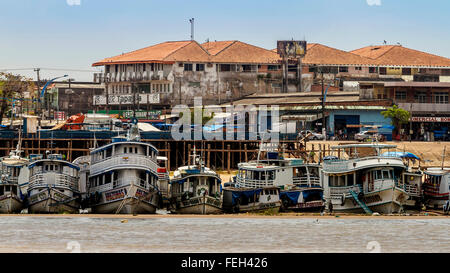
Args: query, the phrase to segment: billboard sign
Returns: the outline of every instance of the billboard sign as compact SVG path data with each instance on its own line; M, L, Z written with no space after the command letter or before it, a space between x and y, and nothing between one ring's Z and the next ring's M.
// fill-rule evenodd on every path
M307 43L308 42L304 41L284 40L286 41L277 41L277 52L280 56L290 58L297 58L304 57L306 53L307 47Z
M108 98L108 105L118 105L122 104L125 105L129 105L134 103L133 95L109 95ZM139 96L136 95L136 104L148 104L146 103L152 104L156 104L160 103L160 94L156 93L152 93L154 94L139 94ZM102 95L94 95L93 102L94 105L105 105L107 100L106 96Z

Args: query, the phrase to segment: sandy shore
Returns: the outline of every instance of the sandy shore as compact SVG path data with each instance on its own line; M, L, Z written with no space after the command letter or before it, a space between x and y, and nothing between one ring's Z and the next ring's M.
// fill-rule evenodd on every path
M92 218L115 219L141 219L164 218L243 218L243 219L247 218L290 219L300 218L319 219L362 219L360 220L369 219L405 219L450 219L450 216L435 212L428 212L427 216L425 213L410 215L383 215L375 216L360 214L335 214L329 215L327 214L322 216L318 213L281 213L273 215L253 214L248 213L238 214L203 215L187 215L167 214L127 215L119 214L121 215L111 214L2 214L0 217L32 217L55 218Z

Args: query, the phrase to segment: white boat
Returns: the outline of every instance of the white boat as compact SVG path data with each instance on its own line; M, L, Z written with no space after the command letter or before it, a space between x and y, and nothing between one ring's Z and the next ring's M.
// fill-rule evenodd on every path
M318 209L324 206L323 197L323 190L321 184L321 166L318 164L305 164L302 159L290 158L278 158L278 153L270 153L269 159L258 160L238 164L238 172L235 179L235 187L239 188L256 189L262 189L261 193L271 193L273 188L279 188L279 197L269 199L275 204L280 203L282 210L289 210Z
M170 209L172 213L187 214L215 214L222 213L222 203L220 194L221 184L222 181L217 173L209 168L205 167L202 158L196 155L194 146L193 161L194 165L179 167L174 173L174 175L170 182L170 190L171 194L170 203Z
M111 143L95 149L91 151L90 169L87 184L87 196L85 201L91 208L93 213L115 213L128 214L155 213L160 204L160 193L157 186L158 178L158 169L157 158L158 150L152 145L142 142L139 135L139 130L135 124L129 132L127 137L123 136L114 137Z
M436 209L442 209L443 207L449 199L450 183L450 168L428 168L424 173L425 177L423 185L423 189L424 201L427 206Z
M368 214L375 212L387 214L403 211L405 205L412 195L421 194L417 184L410 183L405 174L409 173L405 164L401 158L389 156L381 156L382 149L394 149L397 145L386 145L375 143L368 144L352 144L335 146L330 148L340 150L339 154L346 154L348 158L342 159L325 160L323 163L323 177L324 195L327 202L331 202L334 211L345 211L360 212L364 211Z
M81 199L79 188L79 174L78 176L79 167L67 161L63 160L62 155L56 154L50 154L43 160L42 155L30 156L31 161L28 167L30 171L30 180L28 188L28 209L29 213L73 213L78 212Z
M26 189L23 189L20 184L19 178L25 177L27 181L29 172L27 166L30 160L20 157L20 152L19 148L10 152L10 156L1 158L0 167L1 165L0 178L0 213L19 213L24 207L24 200L27 195Z

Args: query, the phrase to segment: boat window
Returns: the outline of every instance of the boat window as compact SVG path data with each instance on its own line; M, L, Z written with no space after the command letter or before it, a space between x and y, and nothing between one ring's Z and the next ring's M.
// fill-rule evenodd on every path
M127 152L127 147L124 147L124 152L122 152L126 154Z
M138 149L139 148L135 147L135 153L138 154Z
M375 179L382 179L382 175L381 170L376 170L375 174L376 173Z
M10 191L10 186L5 186L5 191L8 192Z
M352 173L350 174L348 174L347 177L347 185L350 186L354 185L354 174Z
M45 165L45 171L48 171L49 167L48 165Z
M268 174L268 179L270 180L274 180L275 178L275 172L273 171L269 171Z
M390 178L389 171L388 170L384 170L383 173L383 179L389 179Z
M55 171L58 171L58 165L55 165Z

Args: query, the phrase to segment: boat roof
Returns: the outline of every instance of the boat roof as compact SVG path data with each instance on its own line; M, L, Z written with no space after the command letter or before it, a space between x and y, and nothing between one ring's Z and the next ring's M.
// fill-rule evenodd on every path
M32 163L28 165L29 170L30 169L37 165L38 163L51 162L61 163L62 164L78 170L81 168L75 165L70 162L64 160L54 159L41 159L39 160L33 161Z
M196 165L192 165L188 166L184 166L177 168L174 173L174 179L181 178L180 175L184 174L188 175L192 175L201 176L199 175L208 176L212 176L210 175L218 176L218 174L214 171L207 167L204 167L203 170ZM192 173L189 173L189 171L192 171ZM197 170L198 172L196 173L195 171Z
M444 175L450 172L450 168L429 168L423 172L425 173L425 174L438 176L443 175Z
M15 166L16 165L26 165L29 161L28 159L19 157L4 157L3 159L2 157L1 163L5 165Z
M273 168L294 167L299 167L303 166L314 167L320 167L320 165L316 164L305 163L302 159L294 158L286 158L284 159L265 159L257 161L256 160L252 161L244 162L238 164L238 168L241 169L269 169ZM286 165L281 165L281 163L286 163Z
M355 148L377 148L382 149L397 148L397 145L387 144L368 143L362 143L360 144L346 144L334 146L331 146L331 149L336 149Z
M122 141L118 142L113 142L103 146L95 149L90 152L91 155L102 151L111 147L114 145L132 144L137 145L149 146L153 151L158 152L158 150L152 145L148 143L136 141Z

